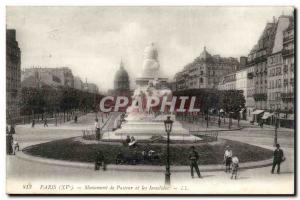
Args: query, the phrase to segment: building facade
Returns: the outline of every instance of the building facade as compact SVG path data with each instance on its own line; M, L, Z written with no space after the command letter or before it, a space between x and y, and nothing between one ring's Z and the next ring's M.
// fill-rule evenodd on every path
M283 85L283 73L282 69L283 61L281 52L277 52L268 57L268 74L269 72L268 81L268 110L273 111L277 111L281 110L281 93Z
M254 69L254 92L253 96L255 104L255 109L264 110L268 108L267 105L267 95L268 81L268 77L267 60L268 56L272 54L272 52L276 30L276 23L274 19L273 23L267 23L266 27L265 28L256 45L253 47L248 56L248 67L253 67Z
M74 88L78 90L83 90L84 86L83 82L80 77L76 76L74 76Z
M277 25L274 46L272 52L272 56L271 54L268 58L268 74L269 72L268 81L268 110L272 111L276 111L280 112L283 108L282 103L281 93L282 93L284 87L287 85L283 76L285 75L286 77L288 71L284 68L283 59L282 55L284 34L285 30L289 27L290 21L290 17L288 16L280 16L278 20Z
M255 103L254 99L255 89L255 81L254 83L255 70L254 66L251 66L246 68L247 74L246 98L246 104L247 116L247 120L250 120L250 122L253 118L252 114L255 109Z
M20 115L19 100L20 96L21 80L21 51L19 47L18 42L16 39L16 30L11 29L7 29L6 32L6 113L7 123L13 124L15 121Z
M237 81L236 76L237 75L236 72L234 72L229 74L228 74L222 77L220 81L218 86L218 90L236 90Z
M93 83L85 83L84 90L90 93L97 94L99 93L99 89L97 85Z
M203 52L191 63L185 66L183 70L177 73L174 78L176 83L176 90L197 89L203 88L214 89L218 89L219 81L221 77L234 71L239 67L239 63L237 59L231 57L227 58L222 57L218 55L210 55L204 46Z
M280 107L282 107L281 111L286 114L283 120L282 121L283 125L287 127L292 127L294 126L294 122L295 96L295 81L294 77L295 67L294 55L295 57L294 50L294 18L290 18L290 22L289 26L283 33L283 48L282 52L283 66L283 86L281 94L282 106Z
M45 85L53 87L63 86L68 87L74 87L74 77L72 71L68 67L50 68L34 67L30 67L32 68L27 68L22 71L22 78L21 76L22 82L22 87L39 87L43 85Z

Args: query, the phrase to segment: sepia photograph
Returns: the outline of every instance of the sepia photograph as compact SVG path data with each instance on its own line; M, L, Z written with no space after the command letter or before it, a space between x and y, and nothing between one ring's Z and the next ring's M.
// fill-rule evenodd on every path
M6 190L7 194L33 194L136 195L277 195L292 196L296 194L296 97L295 34L296 8L292 6L107 6L16 6L6 6Z

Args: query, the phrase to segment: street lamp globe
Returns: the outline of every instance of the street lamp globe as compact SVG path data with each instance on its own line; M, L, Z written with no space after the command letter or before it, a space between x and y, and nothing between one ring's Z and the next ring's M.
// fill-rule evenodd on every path
M164 121L165 129L166 132L168 133L172 131L172 126L173 122L170 118L170 116L167 116L167 120Z

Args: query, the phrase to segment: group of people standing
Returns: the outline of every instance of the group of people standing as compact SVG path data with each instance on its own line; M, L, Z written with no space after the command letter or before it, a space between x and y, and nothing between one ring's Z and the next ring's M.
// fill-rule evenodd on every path
M232 171L231 180L233 177L237 178L237 174L239 165L239 158L238 160L237 156L233 156L233 154L232 150L229 145L225 147L224 157L225 171L226 173ZM198 165L199 155L194 146L192 146L189 154L190 164L191 173L191 177L194 178L194 168L198 176L198 178L202 178Z
M225 172L227 173L231 173L231 179L237 179L239 168L239 161L238 157L233 155L233 151L229 145L227 145L224 152L224 158L223 162L225 165ZM194 170L196 171L198 178L202 178L201 172L200 172L198 164L199 159L199 155L194 146L191 146L191 150L190 150L188 158L189 158L190 162L191 177L194 178ZM275 167L277 166L277 173L280 174L280 165L285 159L282 148L281 150L279 144L277 144L273 155L274 155L273 163L271 172L273 175ZM102 152L98 151L96 156L95 165L95 170L99 170L99 166L103 166L103 170L106 170L106 165L104 161L104 157ZM150 156L155 153L156 152L152 151ZM143 156L145 156L146 152L143 151ZM130 142L130 137L128 137L128 142ZM148 155L150 151L146 154Z
M230 172L232 166L232 174L231 178L233 178L235 175L235 180L237 176L238 165L239 161L237 157L235 156L233 157L232 151L230 147L231 146L227 146L225 150L224 157L225 169L225 173ZM198 176L198 178L202 178L198 165L199 155L194 146L192 146L189 154L190 164L191 173L191 177L194 178L194 168Z
M43 125L44 127L48 127L48 121L46 117L43 121ZM31 127L34 128L36 123L34 118L32 121Z
M231 179L235 178L236 180L237 178L239 166L239 160L237 156L233 156L233 152L230 146L228 144L225 149L223 162L225 165L225 172L231 173ZM190 162L191 173L191 177L194 178L194 168L199 178L202 178L198 165L199 155L194 146L192 146L191 149L189 156ZM277 167L277 173L280 174L280 165L285 159L282 148L281 150L280 148L280 144L276 144L276 149L274 150L273 157L273 162L271 172L273 175L276 165Z

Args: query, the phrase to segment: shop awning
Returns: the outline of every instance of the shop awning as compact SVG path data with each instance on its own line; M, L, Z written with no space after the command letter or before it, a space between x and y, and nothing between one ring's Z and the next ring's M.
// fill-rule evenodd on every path
M284 113L280 113L279 116L279 118L284 119L286 119L286 114Z
M288 114L287 119L292 120L294 120L294 114Z
M263 119L267 119L275 114L267 112L266 112L265 112L262 118Z
M264 110L256 110L251 114L256 115L260 114L264 112Z

